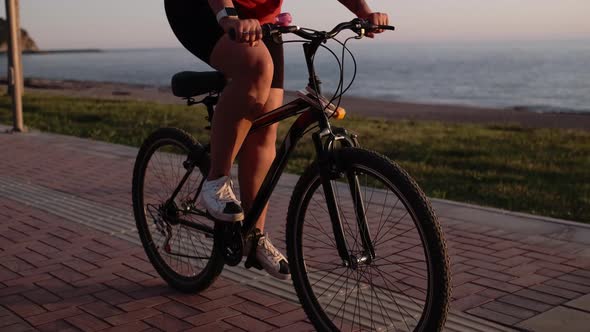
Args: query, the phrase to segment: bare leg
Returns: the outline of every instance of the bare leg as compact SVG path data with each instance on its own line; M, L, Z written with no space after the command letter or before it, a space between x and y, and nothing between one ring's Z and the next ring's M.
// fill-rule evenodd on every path
M240 162L238 171L240 187L240 196L245 213L249 211L252 206L255 197L276 155L276 135L278 124L273 125L259 130L247 137L242 146L239 157ZM282 105L283 99L283 89L271 89L269 98L263 109L263 112L269 112ZM256 223L256 227L263 231L268 207L267 205Z
M237 44L224 35L215 47L211 55L211 65L225 74L231 81L225 88L219 99L212 122L211 143L211 168L207 179L212 180L229 174L234 160L251 126L253 117L263 110L269 96L273 70L273 64L269 53L264 44L260 43L254 47L244 44Z

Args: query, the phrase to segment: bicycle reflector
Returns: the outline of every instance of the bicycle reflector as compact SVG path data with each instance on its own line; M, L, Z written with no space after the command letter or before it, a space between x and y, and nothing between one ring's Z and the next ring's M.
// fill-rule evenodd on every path
M327 116L339 120L344 119L346 115L346 110L342 107L338 107L329 101L325 96L319 95L312 89L308 86L305 90L297 90L297 96L302 99L313 105L317 108L321 109L325 112Z
M346 114L346 110L344 108L340 107L338 107L336 111L334 113L333 118L339 120L341 120L345 118Z

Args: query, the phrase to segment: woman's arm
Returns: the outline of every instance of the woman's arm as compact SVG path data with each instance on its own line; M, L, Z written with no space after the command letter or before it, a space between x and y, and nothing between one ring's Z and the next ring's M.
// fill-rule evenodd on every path
M342 4L357 16L357 17L369 20L372 23L376 25L388 25L389 23L388 15L384 13L372 12L365 0L337 0ZM367 32L366 35L368 37L373 38L375 33L380 33L384 30L376 30L371 32Z
M259 40L262 39L262 32L259 21L255 19L240 19L237 17L232 17L226 16L219 21L219 24L225 32L234 31L236 35L236 41L241 42L248 43L253 46L257 45ZM209 5L215 15L224 8L229 7L233 8L234 6L232 0L208 0Z
M358 17L367 19L372 12L369 7L365 0L337 0L342 4Z

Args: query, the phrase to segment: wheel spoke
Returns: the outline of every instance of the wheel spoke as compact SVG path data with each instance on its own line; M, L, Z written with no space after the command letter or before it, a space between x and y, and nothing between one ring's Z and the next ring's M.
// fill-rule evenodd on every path
M428 295L430 264L447 264L442 261L431 263L426 255L425 236L421 223L436 223L434 218L424 221L415 219L418 214L413 208L429 203L414 204L401 194L402 190L393 185L398 179L390 175L398 170L382 172L366 166L376 162L348 155L345 172L353 172L358 180L358 195L351 191L350 176L341 182L332 180L335 201L338 207L349 256L353 259L348 265L337 263L340 258L331 228L330 217L319 177L313 177L302 194L298 221L302 229L296 232L302 238L294 243L301 243L300 253L294 256L302 259L293 265L303 264L308 267L307 274L302 276L310 281L304 286L294 278L295 287L304 287L308 302L301 302L305 305L312 303L315 308L313 312L324 312L322 316L313 319L330 320L326 324L334 329L371 330L411 330L424 323L419 321L425 310L437 311L426 316L444 319L448 300L438 301L443 306L435 307L427 304L435 298ZM363 209L361 216L366 222L376 256L371 259L364 250L358 214L359 209ZM437 280L435 284L446 288L446 279L441 283ZM404 186L413 185L413 181L401 181Z
M138 227L146 252L152 261L157 260L160 264L154 264L158 272L174 287L179 287L184 290L192 289L196 290L204 288L212 282L221 269L223 262L214 256L213 237L207 237L198 227L194 229L190 225L202 226L202 229L213 228L213 223L204 216L192 213L196 193L203 178L199 166L189 171L183 166L194 144L192 138L177 129L160 129L143 143L134 174L140 178L134 180L134 207L139 201L144 205L137 207L145 213L137 215ZM186 182L179 188L181 180L186 177ZM169 200L178 188L174 201ZM161 233L162 228L165 234Z

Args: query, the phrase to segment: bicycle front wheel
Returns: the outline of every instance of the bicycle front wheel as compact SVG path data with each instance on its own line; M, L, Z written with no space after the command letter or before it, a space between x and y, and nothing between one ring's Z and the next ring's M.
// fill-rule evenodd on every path
M140 150L135 163L132 190L134 212L139 235L148 258L158 273L171 287L184 292L197 292L208 287L220 273L224 265L223 259L214 248L213 222L204 216L203 209L199 205L197 196L209 166L208 154L202 154L199 160L192 160L195 156L188 156L196 149L201 148L190 135L176 128L163 128L156 131L145 140Z
M446 318L450 293L450 277L446 247L440 227L427 198L404 170L381 155L358 148L346 148L334 151L336 170L331 181L333 195L341 221L341 230L350 260L345 262L340 256L335 235L339 232L332 224L317 164L310 166L296 185L288 211L287 236L287 250L293 282L302 305L314 326L321 331L354 330L441 331Z

